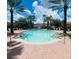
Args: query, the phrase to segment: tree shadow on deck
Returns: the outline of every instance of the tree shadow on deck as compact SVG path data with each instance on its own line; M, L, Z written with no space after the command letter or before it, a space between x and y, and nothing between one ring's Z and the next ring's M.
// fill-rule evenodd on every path
M8 42L7 45L7 46L12 47L16 45L22 44L20 43L22 42L11 41L12 42Z
M71 40L71 34L68 34L68 35Z
M10 46L8 47L13 49L6 49L8 50L7 53L7 59L17 59L17 57L15 56L21 55L23 47L21 44L20 46L21 42L11 41L13 42L8 42L8 44L6 45ZM14 47L15 45L16 47ZM19 46L17 46L17 45L18 45ZM13 47L15 48L12 48Z

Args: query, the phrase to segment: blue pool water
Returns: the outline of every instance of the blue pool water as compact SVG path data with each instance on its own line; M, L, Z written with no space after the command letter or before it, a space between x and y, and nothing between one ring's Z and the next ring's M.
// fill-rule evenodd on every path
M56 32L49 30L27 30L29 31L25 31L21 33L20 38L26 42L28 42L36 44L43 44L53 42L58 40L59 39L55 38L54 34L55 36Z

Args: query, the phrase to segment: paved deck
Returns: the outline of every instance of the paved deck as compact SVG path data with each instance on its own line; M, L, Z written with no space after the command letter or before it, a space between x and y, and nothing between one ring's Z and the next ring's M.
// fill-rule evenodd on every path
M20 42L16 40L11 40L14 42L10 43L8 43L12 46L8 47L8 59L71 59L71 40L67 37L66 36L65 43L65 45L63 40L58 42L48 44L42 45L37 45L27 44L23 42Z

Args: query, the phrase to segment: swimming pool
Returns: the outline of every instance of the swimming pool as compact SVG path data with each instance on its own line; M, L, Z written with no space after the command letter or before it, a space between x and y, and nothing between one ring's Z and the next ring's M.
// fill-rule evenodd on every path
M49 30L27 30L29 31L25 31L21 33L20 37L23 41L34 44L45 44L55 42L59 40L59 39L54 36L56 33L55 31Z

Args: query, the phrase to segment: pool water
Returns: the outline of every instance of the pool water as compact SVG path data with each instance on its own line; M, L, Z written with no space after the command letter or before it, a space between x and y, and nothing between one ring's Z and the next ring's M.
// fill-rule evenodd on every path
M32 43L35 44L44 44L52 42L54 42L60 40L54 37L56 36L53 36L57 33L55 31L47 30L27 30L29 31L25 31L21 33L20 38L26 42Z

